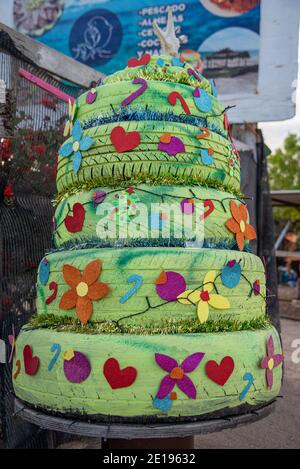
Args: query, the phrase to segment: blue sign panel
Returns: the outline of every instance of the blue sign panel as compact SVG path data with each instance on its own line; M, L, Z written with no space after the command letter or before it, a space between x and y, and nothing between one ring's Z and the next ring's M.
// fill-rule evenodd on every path
M243 89L244 92L255 92L258 71L259 49L260 0L176 0L172 2L148 0L46 0L38 2L23 0L14 0L14 22L17 29L32 36L51 47L107 74L111 73L126 66L127 60L132 57L139 56L146 52L159 54L160 50L159 40L153 32L152 23L155 18L160 28L166 25L166 8L172 6L177 35L183 36L181 51L185 59L209 78L216 78L219 92L235 93Z

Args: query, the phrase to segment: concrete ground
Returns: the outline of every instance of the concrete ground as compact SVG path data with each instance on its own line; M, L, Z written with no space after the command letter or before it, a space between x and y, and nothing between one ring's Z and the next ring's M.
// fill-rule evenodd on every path
M285 359L285 376L284 385L281 394L285 397L277 400L276 409L270 416L258 422L231 430L225 430L218 433L199 436L195 437L195 448L221 449L262 448L270 449L281 448L300 448L300 363L296 364L292 362L291 356L294 350L291 345L295 339L300 339L300 321L294 321L286 319L282 319L281 323L283 344ZM91 439L84 439L61 445L61 448L91 449L100 448L99 440Z
M300 282L298 288L292 288L286 285L279 285L278 288L279 308L281 317L287 319L300 320L300 301L299 297L300 287Z

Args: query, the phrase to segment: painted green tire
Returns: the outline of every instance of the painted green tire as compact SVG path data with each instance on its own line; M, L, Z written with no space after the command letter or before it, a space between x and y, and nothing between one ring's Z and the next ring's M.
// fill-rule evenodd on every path
M214 283L218 293L228 299L231 307L227 309L217 309L209 307L209 320L229 319L243 321L265 316L265 275L263 265L259 257L248 253L226 250L191 248L180 248L148 247L146 248L123 248L77 249L53 253L47 256L48 267L50 272L46 284L43 277L44 263L42 259L39 269L37 288L37 308L38 314L51 314L76 318L76 309L64 310L59 308L60 300L63 294L70 289L63 276L63 267L65 263L71 265L82 271L92 260L101 259L102 270L98 281L106 283L111 289L107 296L98 301L93 301L93 313L90 320L97 321L108 321L117 320L129 315L137 315L128 319L122 319L122 324L143 324L146 328L148 323L159 325L161 321L167 319L177 321L188 319L197 319L197 304L182 304L176 301L167 301L156 293L156 280L163 271L168 272L173 271L183 276L188 290L200 290L207 272L215 271L217 276L229 261L234 260L240 263L242 275L237 285L233 288L226 287L223 283L220 274ZM139 275L143 281L140 287L127 301L121 303L120 299L132 288L133 284L128 283L128 278L133 275ZM57 286L57 296L50 304L46 304L47 298L51 296L53 292L49 287L53 281ZM255 295L252 291L252 285L257 279L260 283L260 295ZM148 309L147 297L152 308ZM171 288L166 283L166 292Z
M121 86L123 81L130 81L136 78L142 78L150 80L178 83L182 83L194 87L198 87L205 90L208 93L214 95L214 89L212 86L212 82L208 80L202 75L198 73L198 75L201 81L197 80L194 74L188 73L188 69L192 68L189 64L185 62L182 67L172 65L172 59L170 56L162 55L158 56L153 54L148 64L136 67L126 67L108 76L103 80L103 84L120 83ZM162 66L157 64L157 60L164 62Z
M13 382L16 396L27 403L49 410L76 416L81 414L94 415L108 419L115 416L131 418L146 417L168 418L200 416L225 409L232 413L234 408L246 403L252 406L262 405L274 399L280 391L282 375L282 364L273 368L273 385L270 391L267 387L266 378L266 370L260 367L261 359L266 356L266 343L271 334L273 336L275 354L281 353L280 339L275 329L271 328L266 330L246 331L241 332L143 336L127 335L89 335L59 332L48 330L22 330L18 338L13 368L13 374L16 370L16 359L21 361L21 371ZM155 353L167 355L173 358L180 364L188 356L199 351L206 354L195 370L187 374L197 389L196 399L189 398L176 385L174 389L177 395L170 410L162 410L154 407L152 400L156 395L161 381L168 373L160 368L155 361ZM91 373L85 381L76 384L68 381L64 373L64 353L71 349L84 354L91 364ZM120 368L133 367L137 370L136 380L127 387L112 389L103 373L103 365L110 357L119 361ZM214 360L219 364L224 356L230 356L234 361L234 370L226 383L222 385L211 380L205 373L207 361ZM23 351L25 345L31 346L33 355L39 357L39 366L35 375L27 375L24 370ZM248 382L244 380L245 373L251 373L255 381L242 401L240 397ZM53 344L58 344L62 351L50 372L48 367L55 354L50 350Z
M163 246L164 230L170 226L168 240L172 239L179 245L180 238L176 239L176 231L181 225L183 217L187 223L191 220L200 220L201 216L205 216L203 223L199 232L204 247L234 248L236 244L234 236L225 226L226 221L232 217L230 209L230 199L240 203L232 194L198 186L187 187L183 186L161 186L139 185L134 187L134 193L129 195L126 188L99 187L92 190L79 192L64 199L56 206L55 217L56 229L54 233L54 243L58 248L68 243L75 243L94 242L104 246L109 244L120 238L119 233L115 233L114 222L109 231L100 231L99 227L103 227L109 218L106 214L113 214L116 207L120 210L116 205L122 196L126 203L128 199L132 210L130 215L125 218L128 224L128 231L127 244L134 246L134 239L138 245L140 239L148 240L150 246L153 238L160 238ZM69 226L67 217L79 217L73 211L74 204L81 204L84 208L84 219L75 232ZM182 215L181 203L190 199L194 200L195 213ZM97 204L94 197L98 193L106 193L103 202ZM187 232L182 242L194 240L195 231L190 236ZM159 222L159 213L163 213L167 217L165 223ZM141 223L140 234L136 231L136 236L131 229L136 227ZM161 204L161 212L159 208L154 208L153 204ZM119 221L118 216L113 215L113 220ZM141 213L141 206L148 209ZM172 211L176 214L175 219L172 218ZM124 208L124 213L128 207L127 202ZM206 200L206 206L202 205Z
M200 132L197 127L185 124L156 121L127 121L125 122L116 122L91 128L84 131L84 135L93 138L94 142L90 149L82 152L83 157L79 171L75 173L73 169L73 156L67 157L59 156L57 175L57 191L67 191L71 186L83 184L93 180L101 181L107 179L118 182L144 176L146 181L155 181L156 177L173 176L178 184L183 184L190 178L196 181L210 184L215 183L222 185L226 189L240 191L240 169L238 163L234 168L233 174L231 174L229 165L230 153L230 142L217 134L211 132L208 138L199 139L195 137ZM110 133L116 126L122 126L126 132L139 132L141 143L133 150L121 153L116 151L110 139ZM185 152L170 156L164 151L158 149L160 138L165 132L170 132L172 136L179 137L185 145ZM214 151L212 164L204 164L202 159L201 150L210 150ZM68 139L68 143L73 141Z
M194 88L185 84L153 81L147 79L147 88L142 94L132 101L128 107L132 110L137 110L146 109L151 112L167 113L171 113L177 116L187 116L191 115L200 118L207 119L215 125L219 132L226 133L224 126L224 117L223 113L224 109L218 99L211 95L208 95L211 102L211 109L208 113L199 109L195 103L193 95ZM99 116L103 117L117 113L126 107L121 104L126 98L136 91L140 87L130 81L124 81L121 83L115 83L98 86L96 89L97 94L96 99L91 105L86 102L87 91L78 98L77 103L78 110L76 116L82 124L87 122ZM173 92L178 92L185 101L189 109L189 115L185 112L179 100L173 105L169 102L168 97Z

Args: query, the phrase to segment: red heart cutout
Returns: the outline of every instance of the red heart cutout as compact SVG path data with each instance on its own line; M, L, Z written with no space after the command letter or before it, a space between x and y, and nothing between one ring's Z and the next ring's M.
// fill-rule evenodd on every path
M203 220L211 214L215 209L215 207L213 203L210 199L206 199L204 202L204 207L208 207L208 210L207 210L201 215L200 220Z
M24 361L25 373L31 376L35 375L38 369L39 365L39 359L37 356L33 357L32 348L30 345L25 345L25 346L23 350L23 357Z
M132 385L136 379L137 375L137 370L133 367L127 367L121 370L119 364L117 360L113 358L109 358L105 363L103 368L103 372L105 377L110 385L112 389L116 389L121 388L128 387Z
M140 143L140 136L139 132L134 131L126 133L125 129L121 126L116 126L118 127L113 128L110 134L111 141L115 148L117 152L126 152L132 150L137 147Z
M73 210L73 215L67 215L64 220L64 223L68 231L72 233L80 232L82 229L84 223L85 217L85 210L82 204L78 203L73 204L72 212Z
M131 68L148 64L151 58L151 55L146 53L147 54L145 54L139 58L132 58L128 60L127 65L130 69Z
M226 356L221 360L220 365L213 360L207 362L205 368L206 373L209 378L216 383L222 386L224 386L227 381L230 377L234 369L234 362L233 358L229 356Z

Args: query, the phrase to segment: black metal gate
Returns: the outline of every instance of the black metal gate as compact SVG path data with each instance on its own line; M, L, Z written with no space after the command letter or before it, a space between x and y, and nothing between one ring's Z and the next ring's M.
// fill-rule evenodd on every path
M11 348L8 339L9 335L17 335L22 325L26 323L35 312L35 284L38 265L46 250L51 247L53 209L51 199L55 191L55 179L56 151L63 139L62 131L68 109L67 103L62 102L21 77L19 73L20 68L27 70L70 95L76 96L83 91L70 83L64 85L49 73L39 68L21 53L16 48L9 35L0 30L0 78L1 82L0 117L0 296L0 338L6 342L6 363L0 365L0 437L7 448L47 448L47 433L35 426L26 423L14 414L10 356Z

